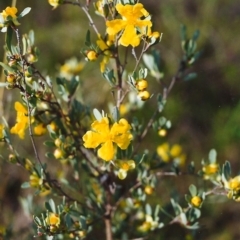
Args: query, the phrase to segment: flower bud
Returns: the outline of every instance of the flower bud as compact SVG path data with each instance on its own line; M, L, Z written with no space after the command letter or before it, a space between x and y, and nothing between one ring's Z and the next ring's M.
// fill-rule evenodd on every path
M200 206L202 202L202 198L198 196L194 196L193 198L192 196L191 203L194 207L200 207Z
M140 79L142 80L138 80L136 84L136 87L138 91L142 91L145 90L148 86L148 82L144 79Z
M54 152L54 157L57 159L59 159L63 157L64 153L62 150L57 148Z
M10 161L8 162L15 163L17 162L17 158L16 155L12 154L10 154L8 160Z
M56 138L54 142L56 147L60 147L62 143L62 142L60 138L57 138L57 140Z
M148 91L144 90L145 91L140 91L138 94L138 96L142 99L140 100L145 101L149 99L150 97L150 93Z
M95 61L97 58L97 53L94 51L92 50L88 52L87 55L88 60L93 61Z
M154 189L152 186L148 185L146 187L145 185L144 191L147 195L151 195L153 193Z

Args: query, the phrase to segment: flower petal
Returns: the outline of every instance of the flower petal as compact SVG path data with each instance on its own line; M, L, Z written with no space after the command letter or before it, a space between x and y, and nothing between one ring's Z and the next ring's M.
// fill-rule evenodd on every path
M109 121L107 117L105 117L100 120L102 121L97 121L97 120L92 123L91 126L93 130L94 131L100 134L104 135L108 135L110 131L109 130Z
M132 45L134 47L138 46L140 43L140 37L141 36L137 35L136 30L133 25L127 25L123 33L123 34L120 39L120 44L126 47L130 45Z
M128 131L132 128L131 127L125 119L120 119L119 123L114 123L111 130L112 141L116 143L121 149L125 149L129 146L130 142L131 141L133 137L131 133Z
M127 171L126 171L122 169L121 168L118 172L118 178L122 180L126 178L127 175Z
M101 148L99 148L98 152L98 156L104 160L107 161L109 161L113 159L115 154L115 149L113 145L112 141L109 140L104 143L103 143Z
M115 35L126 27L126 21L125 21L121 19L117 19L110 21L106 21L107 30L106 28L106 30L109 35Z
M85 135L83 136L83 140L85 143L84 142L84 147L89 148L96 148L100 144L105 141L104 140L100 134L98 133L96 133L92 131L87 131Z

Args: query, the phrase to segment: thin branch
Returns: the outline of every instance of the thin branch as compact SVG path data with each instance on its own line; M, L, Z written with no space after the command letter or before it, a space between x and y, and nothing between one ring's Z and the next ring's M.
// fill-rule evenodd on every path
M64 2L63 0L63 4L70 4L78 6L83 10L89 20L90 25L92 26L98 37L100 34L91 16L88 11L88 7L87 7L83 5L78 1L74 2L65 0Z
M33 148L36 160L37 160L41 167L44 171L46 173L40 158L36 147L35 141L33 137L31 121L31 112L30 105L28 99L26 86L27 86L26 84L24 72L25 61L22 56L22 51L20 41L20 37L19 30L13 26L14 27L12 27L15 32L17 40L17 44L19 49L19 55L21 60L22 66L22 74L24 86L25 87L24 92L25 97L27 105L28 117L28 125L29 133Z

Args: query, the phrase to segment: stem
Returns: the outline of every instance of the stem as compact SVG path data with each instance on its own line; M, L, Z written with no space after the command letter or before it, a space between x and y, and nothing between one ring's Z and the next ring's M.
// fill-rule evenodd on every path
M122 77L121 64L119 59L118 48L116 48L117 50L115 51L117 51L115 56L116 66L117 72L118 82L117 97L117 107L119 110L122 100L121 94L122 92Z
M181 77L182 73L185 71L186 67L185 62L181 60L179 68L177 72L172 78L170 83L169 86L164 88L163 91L163 101L165 101L170 93L177 80ZM153 123L155 119L156 118L159 111L160 110L156 109L153 114L152 116L149 120L145 128L142 133L138 139L139 140L138 144L135 149L133 153L133 155L136 153L143 139L147 134Z
M4 115L3 106L3 100L4 92L5 88L1 87L3 88L0 88L0 116L3 116ZM2 68L1 76L0 78L0 82L4 82L5 79L4 68ZM6 58L6 50L4 50L3 58L2 62L5 64L7 63ZM12 4L11 5L12 7L16 7L17 0L12 0Z
M142 58L143 54L146 50L145 46L146 48L146 43L144 42L142 50L140 54L139 58L137 58L134 48L132 50L133 55L135 56L136 62L135 69L134 67L133 74L135 72L137 68L140 63L140 61Z
M36 146L35 141L33 137L31 121L31 111L28 99L27 92L25 77L24 72L25 61L22 57L22 51L20 43L20 36L19 32L17 28L13 27L14 32L15 30L17 40L17 44L19 48L20 57L22 65L22 71L24 87L25 87L24 92L25 97L27 105L28 115L28 125L29 133L33 148L35 156L35 157L43 170L46 175L46 172L44 168L38 153Z
M110 240L114 239L112 237L112 230L111 215L112 208L110 204L107 204L106 207L105 219L104 223L105 221L106 233L106 240Z
M98 37L100 34L93 20L88 11L88 8L85 6L84 6L79 2L78 1L74 2L69 1L65 0L67 1L63 1L63 4L70 4L78 6L83 10L89 20L90 25L92 26Z

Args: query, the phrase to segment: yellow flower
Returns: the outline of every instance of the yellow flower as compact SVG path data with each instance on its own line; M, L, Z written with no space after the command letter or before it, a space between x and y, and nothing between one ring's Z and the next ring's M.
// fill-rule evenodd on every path
M209 164L204 166L202 170L203 170L204 174L209 175L211 175L217 173L219 169L219 165L216 163L211 163Z
M186 155L182 153L182 149L180 145L176 144L175 144L170 148L169 144L167 143L161 144L163 145L158 146L157 151L158 154L164 162L170 162L168 161L172 160L178 165L184 165L186 159Z
M52 9L54 9L60 5L61 1L62 0L48 0L49 4L55 8Z
M170 150L169 145L168 143L165 143L163 144L159 146L158 145L157 152L158 154L164 162L168 162L170 161L169 148Z
M158 222L153 220L152 216L146 214L145 219L145 220L142 225L138 228L139 231L144 232L148 232L149 230L153 230L157 228L158 224Z
M177 144L174 144L171 148L170 153L172 157L177 157L181 154L182 150L181 146Z
M197 208L201 206L202 200L202 198L198 196L195 196L191 198L191 203L194 207L198 207Z
M105 72L106 66L109 62L109 61L112 56L112 54L110 50L109 49L110 46L113 45L114 39L113 37L108 35L107 37L107 41L106 42L102 39L100 35L98 36L99 38L96 42L98 47L99 47L102 52L102 53L104 56L100 64L100 70L103 74L104 70Z
M76 58L72 58L68 60L60 67L60 76L70 80L72 77L78 75L82 70L84 66L84 63L80 61L79 62Z
M25 161L25 165L24 165L26 170L31 171L33 169L33 165L31 161L30 160L26 158Z
M126 178L127 174L128 171L134 169L135 167L136 166L134 161L133 160L129 160L125 161L118 160L117 162L116 160L116 164L118 168L120 168L118 172L118 175L119 179L123 180L124 179Z
M10 131L12 134L16 134L22 139L24 139L25 135L25 130L28 126L28 115L27 117L28 112L26 108L19 102L15 102L15 110L17 111L17 115L16 124L12 127Z
M60 218L58 214L54 213L48 213L50 214L46 217L45 221L47 225L59 227L61 220L60 222Z
M237 176L229 180L228 185L229 189L233 190L234 191L240 191L240 176Z
M38 125L34 127L34 133L37 135L42 135L46 133L46 127L41 123L39 124Z
M18 11L16 7L8 7L0 13L2 18L0 21L0 27L1 27L5 26L5 22L9 21L10 20L17 26L21 24L17 21L17 17L16 14ZM2 20L4 21L1 21Z
M29 180L30 180L29 182L31 187L37 188L41 187L41 186L43 183L43 181L41 177L40 178L36 172L34 172L30 175Z
M132 45L132 47L136 47L140 44L140 40L141 34L144 34L146 28L149 29L151 28L152 24L150 20L149 20L145 18L149 16L149 14L144 8L142 4L138 3L134 5L125 4L127 5L118 4L116 5L116 9L118 12L122 17L122 19L116 19L111 21L107 21L106 23L107 29L107 33L110 35L115 35L120 32L122 31L122 35L120 39L119 40L120 44L126 47L130 45Z
M0 124L0 138L1 140L4 136L3 132L4 126L3 124Z
M92 131L87 131L87 133L83 136L84 146L87 148L97 148L101 143L101 147L98 150L98 156L104 160L109 161L113 159L115 154L115 148L114 143L119 147L124 150L128 147L133 137L130 133L129 131L131 127L125 119L120 119L119 123L114 123L112 127L109 126L109 121L107 117L103 117L100 121L94 121L91 126L92 127Z

